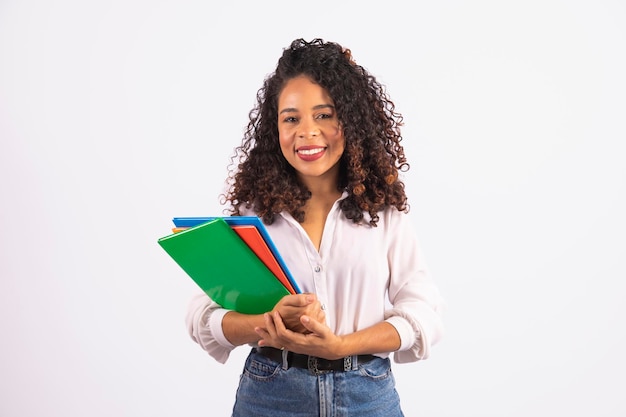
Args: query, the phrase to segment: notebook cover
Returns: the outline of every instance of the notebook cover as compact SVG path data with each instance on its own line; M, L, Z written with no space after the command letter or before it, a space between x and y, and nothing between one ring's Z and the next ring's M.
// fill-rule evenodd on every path
M210 298L225 308L247 314L260 314L271 310L280 299L289 292L229 225L223 220L218 218L180 232L158 239L159 244Z
M233 225L231 227L246 243L276 277L287 289L292 294L296 293L294 289L278 263L256 227L252 225ZM175 233L188 229L188 227L176 227L171 230Z
M255 216L232 216L230 217L177 217L173 218L173 223L177 228L184 227L192 227L202 223L218 219L222 219L230 225L251 225L255 226L265 241L268 247L297 294L302 292L297 283L291 274L287 266L279 252L275 246L265 226L259 217Z

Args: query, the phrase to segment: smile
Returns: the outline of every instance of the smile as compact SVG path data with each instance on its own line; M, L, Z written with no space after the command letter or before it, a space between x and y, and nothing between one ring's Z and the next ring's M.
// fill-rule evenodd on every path
M322 147L318 147L320 148L303 148L296 150L296 152L302 155L314 155L324 151L327 148Z
M304 161L311 162L316 160L322 157L325 153L327 149L326 147L312 146L307 146L296 149L296 153L300 159Z

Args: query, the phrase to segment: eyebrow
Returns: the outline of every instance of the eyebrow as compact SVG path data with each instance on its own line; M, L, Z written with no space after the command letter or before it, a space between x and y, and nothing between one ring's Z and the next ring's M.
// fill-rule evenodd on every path
M313 107L313 110L317 110L326 108L335 109L335 106L334 106L330 104L321 104ZM295 108L285 108L278 113L280 114L294 112L295 112L299 111Z

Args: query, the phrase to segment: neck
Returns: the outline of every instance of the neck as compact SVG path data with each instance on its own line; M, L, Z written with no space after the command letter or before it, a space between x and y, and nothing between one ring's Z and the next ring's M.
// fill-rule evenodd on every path
M341 195L341 191L338 190L339 176L339 168L338 165L320 176L299 176L299 180L307 187L311 194L311 199L317 200L322 199L326 200L330 198L336 200Z

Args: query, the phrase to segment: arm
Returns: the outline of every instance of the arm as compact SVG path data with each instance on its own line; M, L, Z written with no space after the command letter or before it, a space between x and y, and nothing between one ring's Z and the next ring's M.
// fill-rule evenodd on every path
M265 323L264 327L257 327L256 331L261 339L258 344L262 346L272 346L278 348L285 348L294 352L315 356L327 359L336 359L352 355L388 352L397 350L400 346L400 337L394 326L386 322L381 322L367 328L342 336L335 335L328 326L307 316L301 316L301 323L308 329L308 333L297 333L290 330L285 326L280 314L275 312L264 314Z
M189 333L193 340L220 363L225 363L231 351L237 346L249 343L256 343L260 338L255 331L255 327L264 326L264 320L263 315L248 315L224 309L219 305L211 300L206 294L202 293L195 296L190 303L187 314L186 321ZM303 315L307 315L323 323L325 318L319 302L313 294L286 295L272 310L278 312L285 318L286 326L296 332L308 332L299 319Z
M185 320L190 337L206 352L220 363L225 363L235 346L229 343L222 334L220 325L222 318L228 311L224 309L218 304L211 300L206 294L202 292L194 296L189 303Z
M389 266L391 273L388 294L392 307L385 312L385 320L395 327L401 336L402 343L400 349L394 353L394 360L401 363L417 361L429 358L431 347L440 341L444 334L444 328L442 318L445 303L440 294L427 267L411 221L409 216L403 213L392 212L389 221L392 238L388 255Z

